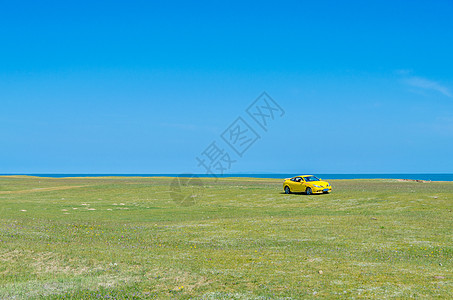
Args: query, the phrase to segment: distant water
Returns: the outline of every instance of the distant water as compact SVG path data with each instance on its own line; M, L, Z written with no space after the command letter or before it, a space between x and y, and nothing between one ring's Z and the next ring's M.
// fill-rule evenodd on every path
M322 179L408 179L415 180L438 181L453 181L453 174L435 174L313 174ZM162 177L191 176L193 175L169 174L1 174L4 175L25 175L43 177L59 178L76 177L102 177L111 176L120 177L118 176L127 177ZM295 176L300 174L245 174L231 174L217 175L217 177L244 177L267 178L277 178L282 179ZM196 174L196 176L203 177L213 177L213 175L200 174Z

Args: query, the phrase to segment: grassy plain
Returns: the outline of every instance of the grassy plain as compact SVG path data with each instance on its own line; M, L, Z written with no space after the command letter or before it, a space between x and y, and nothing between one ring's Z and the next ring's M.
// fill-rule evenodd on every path
M76 178L60 179L19 176L15 177L0 177L0 299L44 298L165 299L283 299L318 298L453 298L453 183L433 182L429 183L403 182L395 180L330 180L335 190L327 195L282 194L281 180L243 178L203 179L205 187L202 197L195 197L196 205L182 206L172 200L169 194L171 178Z

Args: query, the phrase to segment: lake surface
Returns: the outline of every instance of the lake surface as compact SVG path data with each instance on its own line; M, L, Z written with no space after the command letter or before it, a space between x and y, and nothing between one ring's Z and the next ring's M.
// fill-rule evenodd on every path
M453 174L435 174L313 174L323 179L407 179L416 180L439 181L453 181ZM43 177L59 178L72 177L102 177L111 176L134 177L171 177L182 176L187 177L194 176L193 174L1 174L4 175L25 175ZM231 174L217 175L215 176L224 178L231 177L243 177L266 178L277 178L282 179L302 174L246 174L242 173L240 174ZM195 176L201 177L214 177L213 175L201 174L195 174Z

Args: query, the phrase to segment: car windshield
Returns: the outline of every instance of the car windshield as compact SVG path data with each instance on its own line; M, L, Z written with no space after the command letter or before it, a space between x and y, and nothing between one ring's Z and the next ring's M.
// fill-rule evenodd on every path
M304 180L307 182L319 181L319 179L317 177L313 176L307 176L309 177L304 177Z

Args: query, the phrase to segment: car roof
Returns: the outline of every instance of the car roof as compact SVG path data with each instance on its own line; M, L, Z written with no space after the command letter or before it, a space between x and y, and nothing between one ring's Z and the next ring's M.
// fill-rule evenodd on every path
M297 176L294 177L302 177L313 176L315 175L299 175Z

